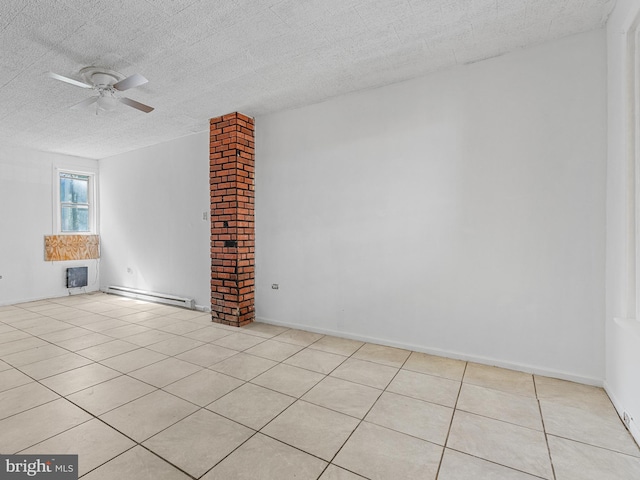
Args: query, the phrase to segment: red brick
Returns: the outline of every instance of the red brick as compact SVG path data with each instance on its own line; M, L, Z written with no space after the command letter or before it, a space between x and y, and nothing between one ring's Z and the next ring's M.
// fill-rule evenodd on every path
M241 326L252 322L255 316L254 297L254 262L255 238L253 217L254 213L254 188L253 183L255 158L254 153L254 119L236 112L210 119L210 162L211 246L211 277L212 321L228 325Z

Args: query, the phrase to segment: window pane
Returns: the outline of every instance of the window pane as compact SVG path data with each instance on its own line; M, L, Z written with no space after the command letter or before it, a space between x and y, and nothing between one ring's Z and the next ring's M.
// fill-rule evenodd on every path
M89 210L87 206L62 206L61 216L62 224L62 232L85 232L89 231Z
M60 200L64 203L88 203L88 183L89 177L85 176L68 174L61 174L60 179Z

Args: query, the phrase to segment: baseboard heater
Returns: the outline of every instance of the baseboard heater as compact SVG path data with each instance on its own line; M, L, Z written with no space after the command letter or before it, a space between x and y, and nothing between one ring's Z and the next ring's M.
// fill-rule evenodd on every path
M106 293L144 300L152 302L177 306L189 309L195 309L195 300L193 299L181 297L173 295L153 292L118 286L110 286L106 289Z

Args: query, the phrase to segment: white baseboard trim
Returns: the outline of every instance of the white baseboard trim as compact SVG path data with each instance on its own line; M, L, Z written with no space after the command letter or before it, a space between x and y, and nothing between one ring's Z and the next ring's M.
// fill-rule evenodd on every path
M520 371L533 374L556 378L589 385L603 387L603 379L578 375L558 370L550 369L514 362L507 361L481 356L464 354L464 353L401 342L364 335L315 327L307 325L289 322L284 322L264 317L257 316L255 321L329 335L410 350L444 357L468 361Z
M604 384L604 388L607 394L611 400L620 418L623 419L623 415L626 410L622 404L613 392L607 382L605 380ZM638 421L636 419L632 419L628 427L629 432L639 446L640 446L640 429L638 425Z

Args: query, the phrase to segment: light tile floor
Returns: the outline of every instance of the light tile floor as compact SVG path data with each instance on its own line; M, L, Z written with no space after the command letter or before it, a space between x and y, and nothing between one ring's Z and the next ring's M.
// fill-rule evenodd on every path
M240 330L212 323L208 314L96 293L0 307L0 453L79 454L79 468L82 479L182 479L355 480L359 479L520 480L627 480L640 478L640 452L602 389L508 370L264 324L255 323Z

